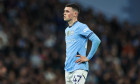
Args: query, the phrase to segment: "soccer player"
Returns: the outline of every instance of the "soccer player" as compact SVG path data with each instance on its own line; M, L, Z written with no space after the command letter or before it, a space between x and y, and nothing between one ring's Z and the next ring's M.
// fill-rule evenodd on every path
M92 58L96 51L101 41L95 33L89 29L87 25L78 21L78 15L80 11L78 6L75 4L67 4L64 9L64 21L68 22L68 26L69 25L65 30L65 34L66 48L66 52L65 69L65 78L66 84L85 84L86 79L89 69L88 61ZM88 39L93 42L92 43L91 49L88 55L89 56L86 56L87 44Z

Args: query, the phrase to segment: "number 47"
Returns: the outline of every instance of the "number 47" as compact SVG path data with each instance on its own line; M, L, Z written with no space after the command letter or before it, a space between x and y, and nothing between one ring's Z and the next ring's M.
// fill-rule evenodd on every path
M80 75L74 75L73 79L73 83L74 81L75 83L80 81L80 80L82 76Z

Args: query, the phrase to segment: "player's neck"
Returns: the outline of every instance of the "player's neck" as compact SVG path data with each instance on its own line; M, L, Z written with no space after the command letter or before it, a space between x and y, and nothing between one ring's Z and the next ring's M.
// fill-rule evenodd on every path
M74 19L68 22L69 26L72 26L77 20L78 19Z

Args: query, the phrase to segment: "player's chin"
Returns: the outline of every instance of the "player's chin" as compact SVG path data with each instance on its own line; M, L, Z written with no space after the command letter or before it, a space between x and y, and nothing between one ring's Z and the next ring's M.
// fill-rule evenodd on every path
M68 21L68 20L64 18L64 21Z

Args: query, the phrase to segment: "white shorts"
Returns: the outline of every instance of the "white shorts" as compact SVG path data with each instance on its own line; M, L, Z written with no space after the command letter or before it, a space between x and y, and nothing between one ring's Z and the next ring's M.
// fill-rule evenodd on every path
M66 84L85 84L85 83L87 76L88 72L84 70L77 70L73 72L69 72L65 71L65 78Z

